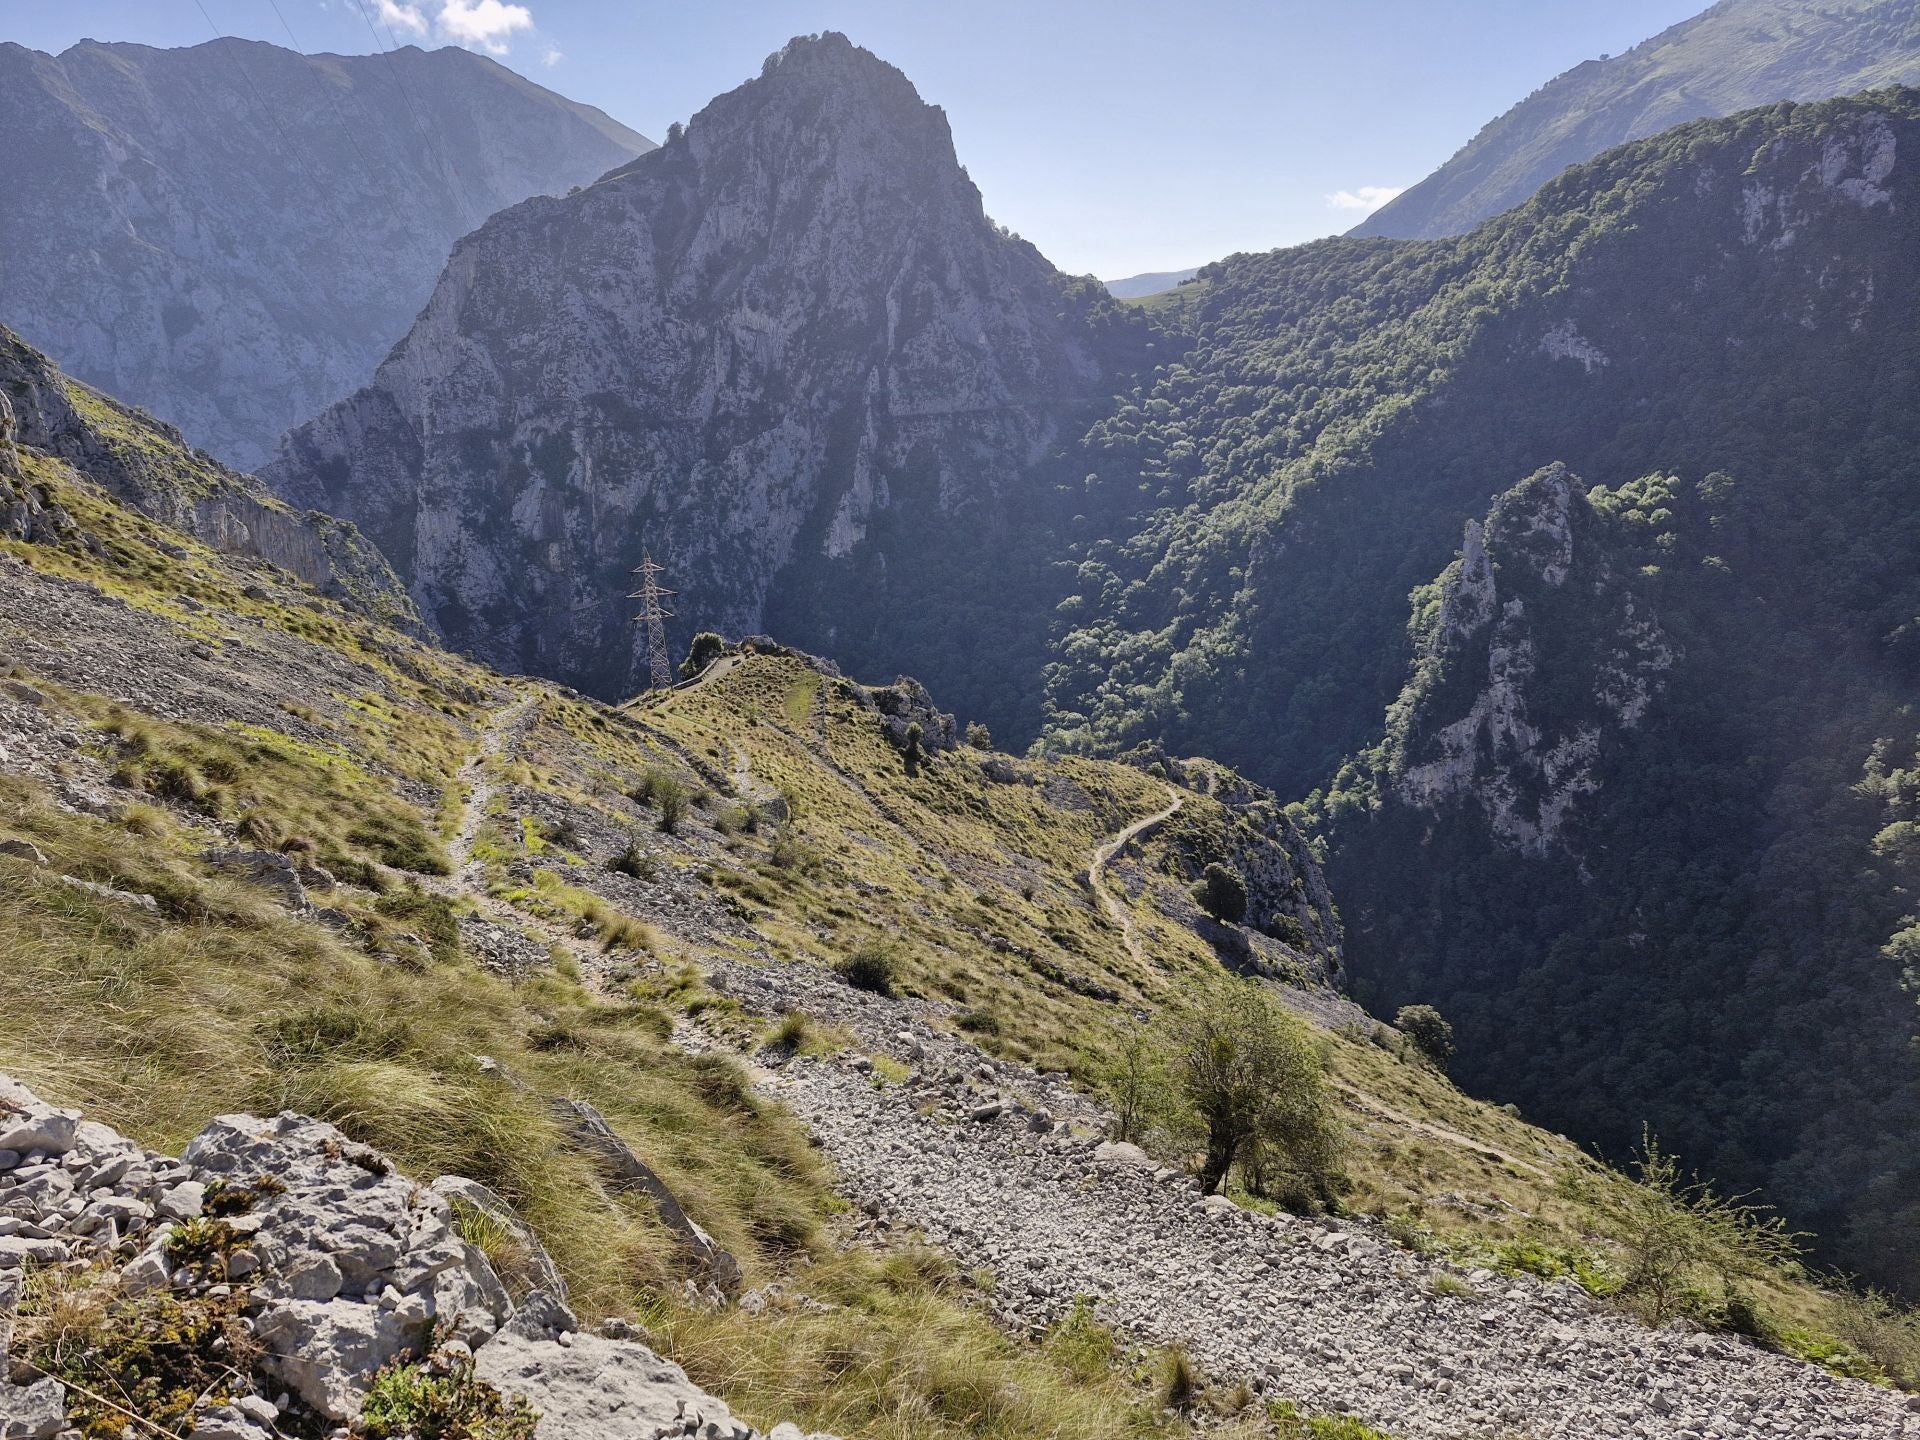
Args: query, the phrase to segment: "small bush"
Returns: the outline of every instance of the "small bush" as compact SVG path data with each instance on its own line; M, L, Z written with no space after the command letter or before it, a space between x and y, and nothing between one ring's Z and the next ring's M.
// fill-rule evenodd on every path
M1401 1031L1417 1052L1437 1067L1444 1070L1455 1053L1454 1031L1450 1023L1432 1005L1416 1004L1401 1007L1395 1014L1394 1027Z
M522 1398L504 1399L495 1388L475 1376L471 1358L435 1356L422 1363L389 1365L376 1375L366 1399L357 1431L368 1440L533 1440L538 1416Z
M608 869L644 882L652 882L657 878L658 862L652 853L641 849L637 842L630 840L621 852L608 861Z
M1212 862L1205 867L1201 880L1193 889L1193 897L1202 910L1217 921L1236 925L1244 920L1248 905L1248 895L1245 881L1235 869L1220 862Z
M997 1016L988 1011L976 1008L963 1011L955 1018L956 1027L969 1034L995 1036L1001 1034L1002 1026Z
M886 997L895 996L898 970L897 955L891 946L883 942L874 941L867 943L835 964L835 970L842 980L855 988Z
M669 775L653 786L653 802L659 811L659 829L668 835L677 834L689 808L689 795L683 784Z
M724 637L713 631L701 631L693 637L687 657L679 668L679 677L683 680L689 680L699 675L725 653L727 647Z
M992 750L993 738L989 729L985 724L976 721L968 724L965 733L966 744L975 749L985 751Z

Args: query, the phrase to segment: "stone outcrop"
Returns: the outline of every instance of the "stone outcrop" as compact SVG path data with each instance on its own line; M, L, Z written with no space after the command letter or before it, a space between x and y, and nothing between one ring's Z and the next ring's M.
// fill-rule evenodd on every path
M1645 602L1615 569L1581 485L1562 465L1542 470L1502 496L1485 521L1467 521L1460 559L1441 577L1436 608L1421 624L1414 675L1389 714L1389 784L1398 801L1428 811L1458 800L1478 805L1501 840L1537 855L1556 843L1576 803L1598 789L1597 771L1610 735L1639 726L1679 653Z
M356 605L390 623L417 631L420 621L392 569L352 525L316 512L296 512L252 477L232 471L187 444L177 429L66 378L47 358L0 325L0 465L0 534L41 542L57 542L75 531L74 522L26 475L21 450L68 467L118 501L229 554L265 560L335 599Z
M469 1374L536 1409L539 1440L651 1440L698 1435L713 1440L757 1440L758 1433L612 1321L603 1335L585 1335L561 1298L538 1288L513 1301L485 1255L460 1237L453 1203L501 1205L485 1187L449 1177L429 1191L398 1173L389 1159L322 1122L287 1112L271 1120L235 1114L212 1120L177 1160L153 1153L0 1075L0 1435L7 1440L48 1440L67 1431L67 1390L32 1362L32 1316L16 1321L22 1267L88 1259L109 1267L113 1286L130 1304L161 1293L187 1304L242 1298L245 1330L262 1354L234 1392L207 1399L192 1417L196 1440L267 1440L284 1426L345 1437L381 1367L422 1361ZM774 1433L798 1440L791 1425Z
M386 55L304 55L259 42L224 39L182 50L84 41L55 56L0 42L0 126L10 137L6 205L0 208L0 314L79 377L175 423L195 442L243 470L261 464L282 432L365 381L425 301L455 240L507 205L588 182L652 147L648 140L467 50L399 48Z
M637 676L627 574L648 550L680 592L678 629L743 635L766 627L863 671L908 669L908 653L872 638L910 614L926 625L944 612L925 568L902 561L922 545L947 562L935 532L964 531L986 568L1009 540L1006 511L1026 498L1029 473L1110 390L1117 357L1138 358L1145 333L1095 282L1062 277L1032 246L994 225L957 160L946 120L898 71L835 34L793 41L752 81L706 106L676 139L573 196L530 201L498 216L460 243L426 309L368 386L292 433L266 475L284 497L356 521L400 568L425 613L457 647L606 696L630 694Z

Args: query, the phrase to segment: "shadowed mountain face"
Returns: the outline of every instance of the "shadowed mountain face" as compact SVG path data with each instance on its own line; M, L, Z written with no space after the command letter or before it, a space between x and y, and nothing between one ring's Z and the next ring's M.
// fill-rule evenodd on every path
M1462 1077L1622 1156L1643 1124L1731 1190L1759 1186L1846 1265L1913 1287L1920 1156L1909 1117L1920 1100L1919 1016L1901 978L1918 979L1914 660L1920 653L1920 279L1910 219L1920 204L1920 91L1892 90L1696 123L1611 151L1464 237L1435 241L1339 240L1207 266L1172 313L1194 344L1094 431L1084 512L1110 536L1081 550L1050 696L1057 739L1110 750L1149 738L1235 763L1290 795L1327 787L1331 866L1357 991L1376 1008L1430 1001L1458 1025Z
M498 210L535 194L564 192L651 148L651 141L463 49L364 56L300 55L266 44L225 39L184 50L84 41L56 57L0 43L0 127L8 136L6 205L0 207L0 315L74 374L180 426L189 439L241 468L258 467L283 431L365 380L423 305L454 241Z
M1798 0L1726 0L1618 56L1585 62L1550 82L1488 125L1444 166L1355 227L1350 235L1434 238L1464 233L1482 221L1521 203L1566 167L1586 161L1615 145L1650 136L1675 125L1785 100L1816 101L1879 86L1920 82L1920 5L1913 0L1835 0L1815 5Z
M1144 351L1144 329L1093 281L1064 278L1030 245L994 225L955 156L946 121L894 68L835 34L791 43L753 81L711 103L670 143L573 196L524 203L460 243L427 309L369 386L293 433L267 475L282 494L359 520L405 574L425 611L455 645L610 696L635 684L626 574L648 548L680 591L680 626L744 633L768 627L870 673L933 666L964 711L1001 720L1021 693L1016 664L1037 680L1045 603L1026 604L1046 566L1053 491L1038 475Z

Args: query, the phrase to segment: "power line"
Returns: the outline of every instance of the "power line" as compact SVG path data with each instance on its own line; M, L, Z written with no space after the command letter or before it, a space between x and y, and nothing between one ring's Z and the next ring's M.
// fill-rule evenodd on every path
M360 159L363 168L370 180L375 168L365 150L361 147L358 137L346 118L336 95L331 87L315 69L314 79L331 106L344 134ZM280 8L276 0L269 0L269 4L297 53L305 53Z

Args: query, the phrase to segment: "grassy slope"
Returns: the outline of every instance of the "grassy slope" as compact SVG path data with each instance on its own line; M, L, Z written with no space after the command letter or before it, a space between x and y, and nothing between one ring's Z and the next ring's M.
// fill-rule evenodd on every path
M969 751L935 756L911 773L868 713L801 661L761 658L636 716L540 687L525 745L490 772L503 787L480 852L503 889L548 897L554 915L609 892L604 858L567 849L519 812L562 799L580 818L646 836L728 916L644 936L659 960L622 994L595 993L566 957L517 981L486 972L453 942L452 915L430 890L480 725L513 695L507 683L288 588L262 600L249 573L102 500L38 460L38 480L103 540L102 552L0 546L34 568L86 581L145 617L203 641L243 627L325 647L353 677L325 696L281 697L285 729L163 721L35 674L49 709L93 728L69 767L136 780L148 790L113 820L61 812L36 784L0 778L0 836L28 836L52 858L49 871L0 856L1 1068L155 1145L177 1146L213 1113L291 1106L330 1118L423 1177L454 1169L493 1184L517 1204L555 1252L585 1314L639 1313L662 1345L755 1419L795 1417L852 1435L1148 1433L1164 1426L1133 1363L1090 1368L1067 1337L1037 1347L997 1333L938 1257L847 1248L830 1180L792 1121L753 1100L731 1063L687 1057L667 1042L674 1011L714 1003L676 972L704 955L827 962L874 938L901 939L906 986L996 1023L983 1041L1013 1055L1085 1072L1121 1011L1177 1003L1183 985L1218 963L1193 930L1159 838L1122 871L1149 953L1140 967L1078 879L1100 839L1165 802L1163 785L1134 768L1090 761L1014 762L1037 783L992 784ZM1354 1204L1418 1218L1483 1251L1525 1236L1576 1248L1576 1220L1550 1201L1548 1177L1578 1153L1357 1036L1327 1037L1333 1072L1352 1092ZM647 1208L610 1191L554 1131L539 1094L590 1098L760 1282L781 1279L790 1300L762 1317L708 1313L680 1299L680 1259ZM333 928L293 918L196 858L210 841L242 834L312 837L324 856L382 887L331 891ZM650 764L715 789L676 837L661 837L626 794ZM784 791L794 812L784 864L771 831L727 834L728 795L744 776L750 789ZM157 917L60 885L55 871L156 895ZM172 760L198 767L203 789L154 787L154 766ZM1119 1005L1085 998L1064 977L1098 978L1122 993ZM522 1092L479 1068L490 1054L532 1088Z

